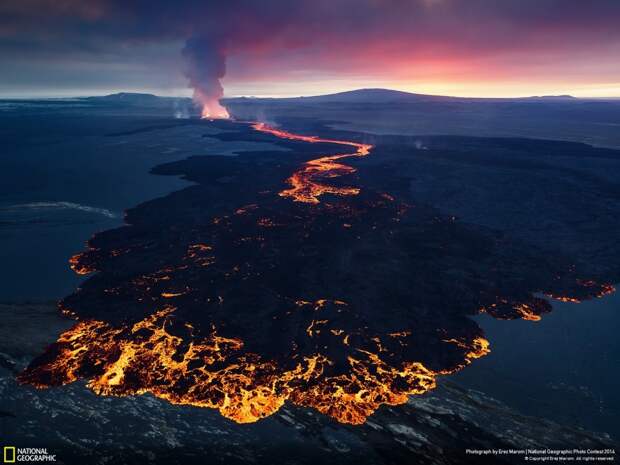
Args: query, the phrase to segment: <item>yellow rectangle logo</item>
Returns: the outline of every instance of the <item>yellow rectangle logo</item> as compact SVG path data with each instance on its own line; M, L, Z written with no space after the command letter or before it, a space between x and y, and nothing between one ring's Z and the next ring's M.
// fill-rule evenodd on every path
M14 447L5 446L3 452L3 457L4 463L15 463L16 459L15 460L16 454L16 448Z

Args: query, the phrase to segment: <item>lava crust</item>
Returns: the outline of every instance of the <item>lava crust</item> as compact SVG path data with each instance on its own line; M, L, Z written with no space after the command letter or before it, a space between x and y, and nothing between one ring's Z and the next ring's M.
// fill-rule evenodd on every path
M362 424L381 404L404 404L409 396L433 389L437 376L454 372L489 352L489 344L471 316L484 311L498 318L537 320L552 307L533 292L541 292L567 299L581 299L609 292L611 288L581 275L562 257L542 257L539 251L486 229L443 216L431 207L403 200L398 173L387 174L347 164L373 153L371 143L300 136L260 125L227 122L205 123L225 126L221 139L267 141L291 149L291 153L246 152L234 157L213 156L195 157L156 168L156 174L183 174L197 184L171 195L145 203L127 213L127 226L95 235L88 250L70 260L76 273L95 273L74 294L61 301L61 310L78 322L19 376L21 382L43 388L85 379L96 394L120 396L150 393L171 402L218 409L226 417L241 423L256 421L277 411L286 401L315 409L343 423Z

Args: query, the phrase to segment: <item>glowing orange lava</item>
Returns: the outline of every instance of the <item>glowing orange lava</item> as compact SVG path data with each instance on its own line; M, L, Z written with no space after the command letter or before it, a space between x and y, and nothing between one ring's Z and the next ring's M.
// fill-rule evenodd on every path
M291 368L283 370L277 363L263 359L257 354L244 352L244 341L220 336L214 327L210 335L198 336L192 325L185 323L182 328L175 327L175 307L165 307L131 326L116 328L102 321L88 320L81 321L60 336L57 342L56 358L48 363L28 369L19 376L20 381L42 388L71 383L83 377L91 378L87 386L99 395L123 396L149 393L173 403L218 409L223 416L239 423L251 423L274 413L288 400L298 405L311 407L343 423L362 424L381 404L396 405L407 402L409 395L423 393L435 387L436 375L452 373L488 353L488 341L479 337L471 340L445 340L467 350L464 363L455 369L434 372L418 362L405 361L397 367L387 363L376 353L358 347L347 358L349 373L337 375L326 375L326 370L334 363L321 353L304 357ZM317 335L308 329L309 337ZM343 331L332 331L338 336Z
M211 111L208 107L204 107L201 113L201 119L206 119L210 120L217 119L229 119L230 117L229 113L227 112L225 108L221 107L223 111L219 112L215 112Z
M100 395L122 396L149 393L173 403L218 409L223 416L239 423L255 422L276 412L287 401L300 406L310 407L343 423L361 424L382 405L405 404L411 394L422 394L435 387L437 375L451 374L490 352L488 341L475 334L441 341L450 353L459 353L444 369L436 368L407 351L419 341L419 336L410 330L371 331L351 323L358 314L353 303L331 297L312 300L295 299L290 308L273 316L279 321L292 320L283 327L300 327L293 339L282 346L283 356L264 355L250 348L257 336L224 329L213 322L200 329L188 321L184 300L191 298L194 288L175 275L191 269L195 273L220 267L215 273L230 279L247 279L236 262L226 265L226 249L220 250L222 242L216 234L214 243L193 242L187 245L181 261L132 278L126 287L110 287L103 290L106 296L116 296L129 290L143 300L159 300L152 314L146 313L135 320L115 324L92 318L82 319L62 334L50 351L19 375L19 381L41 388L71 383L79 379L88 379L88 387ZM355 172L354 168L337 162L342 158L367 156L373 146L369 144L299 135L256 123L254 129L282 138L313 143L321 142L351 147L356 151L321 157L307 162L287 180L291 187L278 194L298 202L317 204L322 194L357 195L359 188L326 186L322 181ZM265 216L258 204L247 204L234 209L234 222L248 217L263 230L276 228L279 222ZM96 271L90 261L103 250L94 248L71 258L71 268L81 275ZM217 228L227 229L233 220L225 216L212 219ZM219 294L206 299L218 312L225 299ZM125 257L132 248L114 248L108 253L114 257ZM68 306L62 308L65 314L77 319L79 315ZM394 198L384 193L381 200L392 203ZM249 238L240 235L240 243ZM344 228L354 227L347 221ZM214 283L215 274L208 282Z
M298 202L317 204L321 195L325 194L348 195L357 195L361 189L353 187L337 187L324 184L319 181L323 179L333 178L356 172L353 167L336 162L341 159L351 157L363 157L368 155L374 145L341 140L319 138L318 136L305 136L274 128L259 122L252 125L255 130L267 133L281 138L312 143L329 143L348 146L355 148L355 152L332 155L308 161L286 181L292 188L281 191L279 195L283 197L289 197Z
M80 263L80 259L83 254L76 254L69 259L70 268L77 274L82 275L90 274L94 271L87 266Z
M541 321L541 316L535 313L531 307L526 304L518 304L515 308L520 315L523 320L534 321Z
M230 115L226 108L221 105L217 100L208 100L203 102L202 107L201 115L201 119L206 119L210 120L219 119L229 119Z
M587 288L593 288L597 290L590 297L600 298L613 293L616 291L615 287L613 285L606 283L599 283L593 280L589 280L585 281L581 280L577 280L578 284ZM578 298L570 296L558 295L551 293L546 293L545 296L558 301L563 302L576 303L580 303L583 301Z

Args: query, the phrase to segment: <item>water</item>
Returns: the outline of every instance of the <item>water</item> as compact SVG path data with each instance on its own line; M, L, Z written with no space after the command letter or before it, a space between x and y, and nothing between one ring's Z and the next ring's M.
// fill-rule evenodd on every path
M620 301L620 293L615 293L604 297L576 304L572 303L553 302L554 311L544 316L540 322L496 320L484 314L477 318L491 344L491 354L475 362L453 378L464 385L485 392L526 414L551 419L565 425L580 427L590 430L610 433L615 439L620 439L620 427L617 422L620 412L620 374L616 371L620 364L620 345L618 341Z
M71 293L84 278L75 274L68 266L68 258L84 249L86 241L96 232L122 226L124 210L145 201L165 195L189 185L185 180L172 176L158 176L149 174L150 169L157 165L193 156L216 155L231 155L240 150L279 150L274 145L265 143L230 143L207 137L222 131L201 120L174 119L174 107L149 109L57 101L26 103L0 102L0 139L4 148L0 153L0 263L4 266L0 272L0 301L56 300Z
M149 170L158 164L204 153L214 142L201 136L208 131L202 126L184 125L129 135L112 136L108 134L154 125L175 124L168 115L114 114L97 109L67 108L46 109L43 105L44 110L22 107L0 113L0 135L3 145L0 164L0 262L4 266L1 273L0 301L16 301L57 299L70 293L82 279L70 270L67 262L70 256L82 250L86 241L96 232L123 225L123 211L143 201L160 196L189 185L176 177L150 175Z

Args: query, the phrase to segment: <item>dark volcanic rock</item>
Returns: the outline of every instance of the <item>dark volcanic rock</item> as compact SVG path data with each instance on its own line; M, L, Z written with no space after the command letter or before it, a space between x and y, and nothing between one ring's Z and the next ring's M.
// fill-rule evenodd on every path
M96 396L79 384L48 390L40 390L16 384L13 373L0 367L0 432L5 443L25 447L47 447L50 454L57 454L58 463L114 463L125 464L156 463L179 464L202 463L286 463L290 464L345 463L399 464L403 463L444 464L521 463L520 457L513 461L485 460L465 454L465 448L571 448L575 446L597 448L611 446L609 438L561 426L545 420L520 415L481 393L463 390L443 380L437 389L423 396L415 396L405 405L393 408L383 407L363 426L342 425L312 410L286 406L271 417L251 425L239 425L223 418L213 410L173 405L149 396L117 398ZM52 305L2 305L0 315L4 323L0 329L0 354L19 370L48 343L56 338L57 331L68 326L70 321L59 318Z
M271 141L291 150L291 154L252 152L231 157L195 157L159 167L155 171L161 174L182 174L197 185L131 209L127 217L128 226L99 234L88 243L91 249L72 260L76 271L97 273L61 303L63 310L81 321L32 364L19 379L38 386L61 385L85 378L99 394L122 395L149 392L173 402L218 408L223 415L241 422L254 421L274 413L287 400L319 411L347 423L361 423L382 404L395 405L432 388L436 376L456 371L488 351L481 329L468 317L484 311L500 319L536 319L552 309L548 302L533 295L539 292L566 299L584 299L611 291L606 279L616 277L608 268L596 273L568 248L546 249L546 244L481 225L464 223L410 197L411 171L402 163L414 147L423 153L482 165L494 153L532 152L536 142L449 138L410 139L386 136L378 140L371 157L351 161L359 170L353 175L334 177L328 171L322 181L341 188L361 187L359 195L325 195L318 204L299 203L278 195L286 186L285 181L304 162L346 150L340 144L299 142L257 132L246 124L218 122L230 131L217 136L223 140ZM499 163L520 169L521 159L517 155L501 158ZM540 143L551 155L556 147Z

